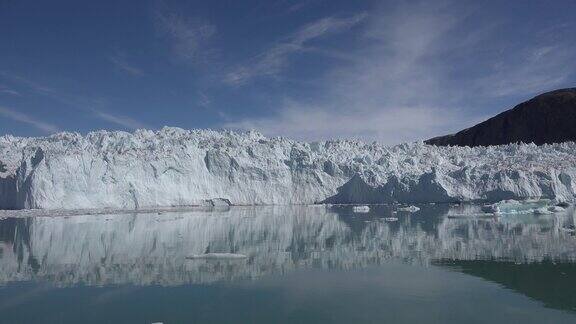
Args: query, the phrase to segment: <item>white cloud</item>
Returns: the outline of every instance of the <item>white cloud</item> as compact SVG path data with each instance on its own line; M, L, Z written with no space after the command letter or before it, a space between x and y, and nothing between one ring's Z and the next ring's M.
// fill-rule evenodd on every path
M560 84L575 70L574 49L561 43L523 44L523 48L507 52L489 42L500 38L494 34L503 31L495 24L487 24L471 31L464 27L467 18L474 13L474 8L447 1L442 3L413 2L384 7L371 11L366 20L366 29L359 39L363 44L356 49L352 48L326 52L341 60L314 82L318 94L304 100L287 96L270 115L228 122L224 126L229 128L256 129L270 136L288 136L308 140L355 137L390 144L427 138L452 132L472 125L486 115L486 108L482 112L469 110L471 100L481 97L485 99L521 95L534 91L539 92ZM330 29L327 21L314 25L310 25L296 32L292 38L302 40L280 43L281 46L292 45L288 50L277 46L231 81L239 82L266 73L279 74L288 54L306 47L317 51L314 46L302 46L305 40L314 38ZM497 60L492 57L504 58L499 66L491 67ZM467 68L474 72L468 75L458 70Z
M148 127L146 125L132 118L125 116L112 114L99 110L93 109L93 113L100 118L107 121L121 126L132 130L139 129L144 129Z
M288 6L285 10L289 13L300 11L306 8L322 2L324 0L304 0L302 1L296 1Z
M216 27L203 19L197 18L188 18L164 8L155 12L155 17L156 27L161 36L167 38L170 44L172 54L179 60L185 61L194 64L198 64L206 61L214 52L207 48L207 42L216 32Z
M76 110L91 114L103 120L131 129L146 128L145 124L127 116L116 115L103 111L102 107L106 106L106 101L98 98L93 98L61 91L51 88L39 83L17 75L10 74L4 71L0 71L0 76L25 86L35 94L44 96L61 103ZM27 118L30 124L35 121L33 119ZM43 125L41 123L37 125Z
M55 133L59 131L58 127L52 124L42 121L36 119L26 114L14 110L9 108L0 106L0 115L7 118L30 125L46 133Z
M117 67L122 70L132 75L137 77L142 76L145 74L143 70L127 62L124 56L119 54L115 54L108 57L108 60Z
M21 96L21 94L17 91L13 89L9 88L5 86L0 85L0 94L7 94L13 96Z
M204 108L208 108L211 105L212 101L205 92L199 91L198 94L198 99L197 101L198 105Z
M378 140L385 144L394 144L399 142L410 141L416 138L444 131L447 124L458 122L452 114L445 114L442 109L426 107L397 107L380 110L332 110L325 107L303 106L297 103L291 103L283 107L279 114L272 117L251 119L226 123L224 127L235 129L255 129L271 136L287 136L291 138L303 140L325 140L339 138L353 138L363 140Z
M367 16L364 14L358 14L353 16L345 18L341 18L329 17L318 20L301 28L284 40L273 46L264 52L256 56L250 61L244 65L238 66L226 75L224 81L229 84L238 85L243 85L258 77L276 77L282 72L288 63L289 56L302 51L311 50L305 46L308 42L321 37L327 34L348 29L362 21Z
M550 43L546 41L542 44L537 44L533 47L518 49L514 50L514 57L506 57L494 63L493 68L489 70L490 73L481 78L476 81L476 85L482 95L499 97L503 97L521 93L536 94L554 89L567 81L576 68L576 62L574 62L574 54L576 51L572 44Z
M449 15L427 14L425 8L412 6L397 8L393 11L384 10L371 14L367 19L368 29L363 37L366 42L361 54L350 50L341 56L343 64L338 64L319 80L319 100L306 101L289 99L282 104L278 113L270 116L227 123L225 127L238 128L255 128L269 135L284 135L309 140L353 137L368 140L377 140L389 144L421 138L444 132L461 119L457 111L437 100L442 76L429 67L426 59L442 50L440 42L443 35L456 25L458 19ZM311 39L326 32L331 24L325 20L299 30L293 38L302 40Z

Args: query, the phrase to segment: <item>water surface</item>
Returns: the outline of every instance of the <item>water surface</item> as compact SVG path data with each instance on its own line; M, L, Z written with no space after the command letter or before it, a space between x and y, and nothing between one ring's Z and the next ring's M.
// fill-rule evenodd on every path
M191 323L195 322L260 323L282 322L299 323L333 322L338 323L363 322L394 323L482 323L505 322L540 323L573 323L576 319L576 239L569 229L574 225L574 210L552 215L519 215L496 218L472 216L475 206L423 205L417 213L393 212L391 206L376 206L368 213L353 213L350 206L235 207L230 209L136 214L106 214L51 217L10 217L0 220L0 323ZM228 258L190 258L209 253L226 253L246 257Z

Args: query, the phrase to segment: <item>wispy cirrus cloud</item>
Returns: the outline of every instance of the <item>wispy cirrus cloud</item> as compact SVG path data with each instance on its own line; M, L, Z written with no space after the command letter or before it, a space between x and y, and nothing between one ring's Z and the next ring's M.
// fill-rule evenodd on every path
M98 117L102 119L112 123L132 130L137 129L143 129L148 127L145 124L127 116L113 114L100 110L92 109L93 113Z
M404 7L382 9L363 18L367 28L360 37L364 40L361 50L349 49L343 56L342 64L335 65L317 80L319 96L306 100L287 98L281 104L277 113L269 116L252 118L227 123L224 127L239 128L255 128L269 135L283 135L308 140L339 138L357 138L367 140L376 140L390 144L434 134L463 118L435 99L443 77L427 62L428 58L441 54L444 49L442 44L444 35L455 27L459 19L457 15L430 13L418 6ZM327 29L330 24L324 22L314 27L306 27L296 33L298 39L312 39Z
M459 122L458 117L437 107L419 106L399 106L378 111L373 109L355 109L345 110L338 107L334 109L324 106L307 105L300 102L285 102L278 114L268 117L248 119L226 122L224 127L234 129L255 129L269 136L288 136L295 139L306 140L325 140L339 138L353 138L361 140L377 140L385 144L392 144L414 140L416 136L444 129L447 124Z
M155 26L159 35L167 40L169 44L171 53L176 59L193 64L199 64L209 59L215 53L207 45L208 40L216 34L216 27L204 19L195 17L193 18L184 16L174 11L169 10L160 2L161 7L154 12Z
M576 69L575 56L576 48L573 44L555 43L544 39L541 43L534 44L532 47L522 48L514 50L515 57L505 57L495 62L491 67L491 73L482 77L475 81L476 86L482 94L491 96L502 97L513 95L520 93L537 93L555 89L569 79Z
M308 42L326 35L332 33L348 29L356 25L366 18L366 14L361 13L350 17L344 18L329 17L321 19L302 27L284 40L279 42L262 53L258 54L245 64L236 67L225 76L224 81L229 84L236 85L243 85L258 77L277 77L285 68L291 55L304 51L309 50L306 46Z
M289 13L297 12L302 10L306 8L319 3L323 1L324 0L302 0L300 1L296 1L289 3L287 9L285 10Z
M342 58L339 64L333 66L315 81L316 95L304 99L287 96L278 103L278 107L273 114L226 122L223 127L260 130L270 136L282 135L308 140L354 137L367 140L377 140L387 144L427 138L457 130L473 124L486 115L485 107L481 112L471 110L472 104L478 97L489 98L531 95L562 84L570 74L576 71L576 51L573 44L545 37L539 42L519 44L517 48L509 49L494 41L496 33L505 33L504 26L486 24L471 31L466 26L467 20L475 11L475 7L449 1L432 5L423 1L379 7L364 18L366 27L358 38L363 41L360 47L333 52ZM304 43L330 29L327 22L313 27L308 26L296 32L292 39L299 40L283 42L264 54L251 65L231 76L231 81L239 83L261 75L281 73L288 55L306 47Z
M145 73L142 69L131 64L127 61L125 56L121 54L117 53L116 54L108 56L108 60L115 66L119 69L133 76L139 77L145 75Z
M98 98L93 98L61 91L29 79L22 76L9 73L5 71L0 71L0 77L11 81L25 87L32 93L46 97L63 104L73 109L84 112L108 122L130 129L147 128L146 124L138 121L128 116L118 115L107 112L105 108L107 104L105 100ZM18 116L19 113L11 115L22 119L20 121L33 125L45 126L51 124L38 121L25 115Z
M4 86L0 85L0 94L5 94L13 96L21 96L20 92L17 91L11 88Z
M19 122L27 124L33 127L46 133L55 133L61 130L58 127L54 125L34 118L27 114L5 107L0 106L0 116Z

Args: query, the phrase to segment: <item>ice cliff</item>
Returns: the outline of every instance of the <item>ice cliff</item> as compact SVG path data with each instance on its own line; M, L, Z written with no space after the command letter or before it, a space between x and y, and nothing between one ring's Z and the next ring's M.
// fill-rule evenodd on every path
M239 205L270 204L350 203L489 201L505 199L542 198L572 201L576 190L576 143L565 143L539 146L526 144L471 148L465 147L435 147L418 142L389 147L378 144L344 140L307 143L281 138L267 138L256 132L237 133L228 131L164 129L157 131L139 130L134 133L98 131L83 136L76 133L60 133L49 137L27 138L8 136L0 137L0 209L26 209L31 208L54 209L89 208L133 208L228 203Z

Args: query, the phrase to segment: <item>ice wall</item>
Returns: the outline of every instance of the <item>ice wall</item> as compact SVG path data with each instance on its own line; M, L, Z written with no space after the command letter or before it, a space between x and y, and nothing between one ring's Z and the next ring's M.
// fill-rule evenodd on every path
M133 133L100 131L87 134L63 133L41 138L0 137L0 208L9 209L41 208L45 209L100 208L105 207L135 209L145 207L199 205L210 199L223 198L236 205L334 203L431 202L515 199L544 197L566 201L573 201L576 188L576 143L569 143L539 146L522 144L493 147L436 147L417 142L390 147L356 141L299 142L283 138L267 138L255 132L237 133L227 131L164 129L157 131L140 130Z

